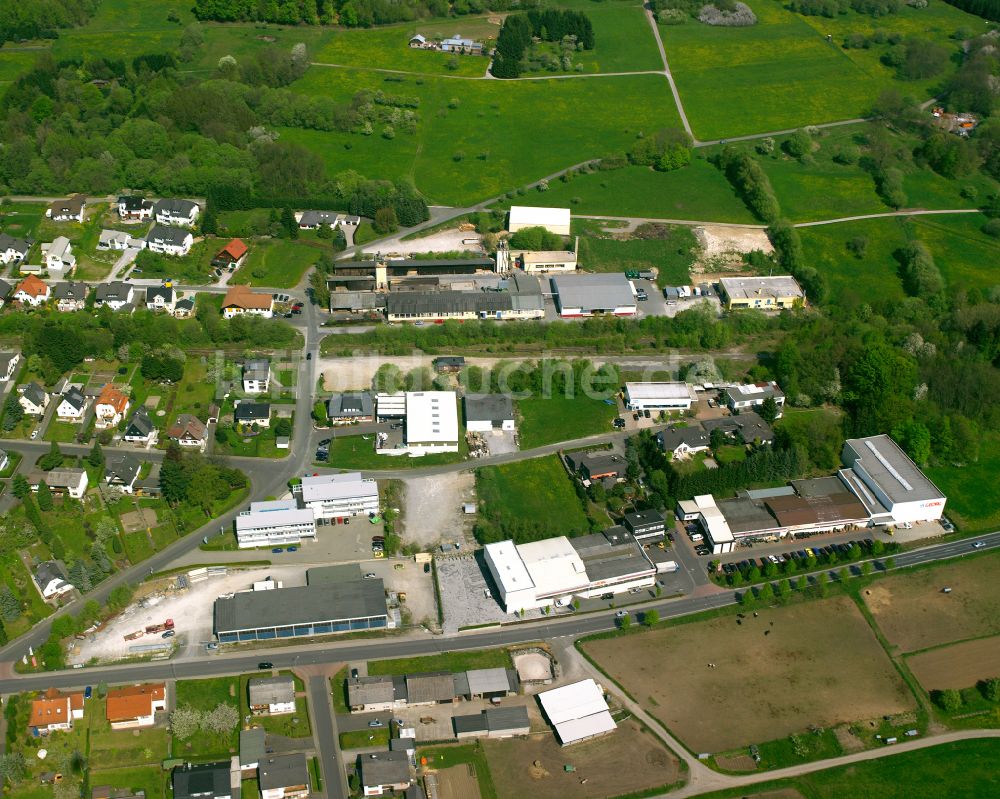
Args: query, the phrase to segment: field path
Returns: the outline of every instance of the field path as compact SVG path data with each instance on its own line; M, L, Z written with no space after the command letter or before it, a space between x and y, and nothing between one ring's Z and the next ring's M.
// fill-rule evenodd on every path
M980 213L979 209L913 209L890 212L878 213L845 217L809 222L797 223L792 226L799 228L826 225L877 218L902 217L929 215L940 215L957 214Z
M693 142L697 147L700 143L694 135L685 111L675 82L670 69L665 50L652 9L649 4L645 4L644 9L647 19L651 27L661 58L664 68L662 73L666 76L682 123L685 130L691 137Z

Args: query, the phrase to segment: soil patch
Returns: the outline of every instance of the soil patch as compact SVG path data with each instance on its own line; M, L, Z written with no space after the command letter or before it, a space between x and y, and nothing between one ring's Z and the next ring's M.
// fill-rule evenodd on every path
M479 799L480 793L474 766L470 764L462 764L445 769L436 772L438 787L437 796L441 799Z
M733 615L701 622L674 625L621 638L611 638L585 643L585 651L634 697L645 698L644 704L695 752L723 752L797 733L812 725L827 727L880 715L896 714L914 707L912 697L857 607L848 599L840 597L781 608L763 609L757 618L748 612L742 620Z
M719 768L730 771L748 772L755 771L757 767L755 762L751 756L745 755L723 756L716 756L715 761Z
M528 681L550 679L552 675L552 669L550 659L539 653L527 653L514 657L513 662L520 681Z
M757 250L767 253L773 252L773 247L764 230L733 227L722 225L713 225L694 228L693 232L701 248L701 256L691 268L692 272L710 272L743 267L742 255Z
M910 670L926 690L961 689L973 686L979 681L1000 676L1000 636L951 645L912 656L906 659Z
M121 515L120 519L126 533L128 533L154 528L158 525L158 519L156 511L148 509L138 508L137 510L128 512Z

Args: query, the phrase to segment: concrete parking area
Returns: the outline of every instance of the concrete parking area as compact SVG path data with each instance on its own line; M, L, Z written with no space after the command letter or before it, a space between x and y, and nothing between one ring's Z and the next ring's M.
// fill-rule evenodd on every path
M453 633L464 627L513 621L514 617L507 614L497 601L494 588L488 580L478 557L474 554L436 558L439 589L444 612L444 633ZM541 618L543 614L539 610L525 611L524 618Z

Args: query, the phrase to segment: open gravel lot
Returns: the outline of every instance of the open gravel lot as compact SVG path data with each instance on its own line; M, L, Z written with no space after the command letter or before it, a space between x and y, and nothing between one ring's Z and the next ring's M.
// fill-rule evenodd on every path
M404 543L420 544L427 551L444 542L468 542L474 516L463 514L462 503L475 500L475 478L471 472L456 472L448 474L404 480Z

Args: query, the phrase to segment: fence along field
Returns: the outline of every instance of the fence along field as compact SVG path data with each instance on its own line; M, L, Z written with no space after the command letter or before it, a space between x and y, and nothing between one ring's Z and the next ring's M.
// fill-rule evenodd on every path
M749 611L743 621L732 615L706 621L668 626L639 634L585 642L583 650L694 752L722 752L753 743L767 742L806 730L811 725L825 727L902 712L914 708L914 700L859 610L848 598L839 597L786 607L761 609L757 619Z

